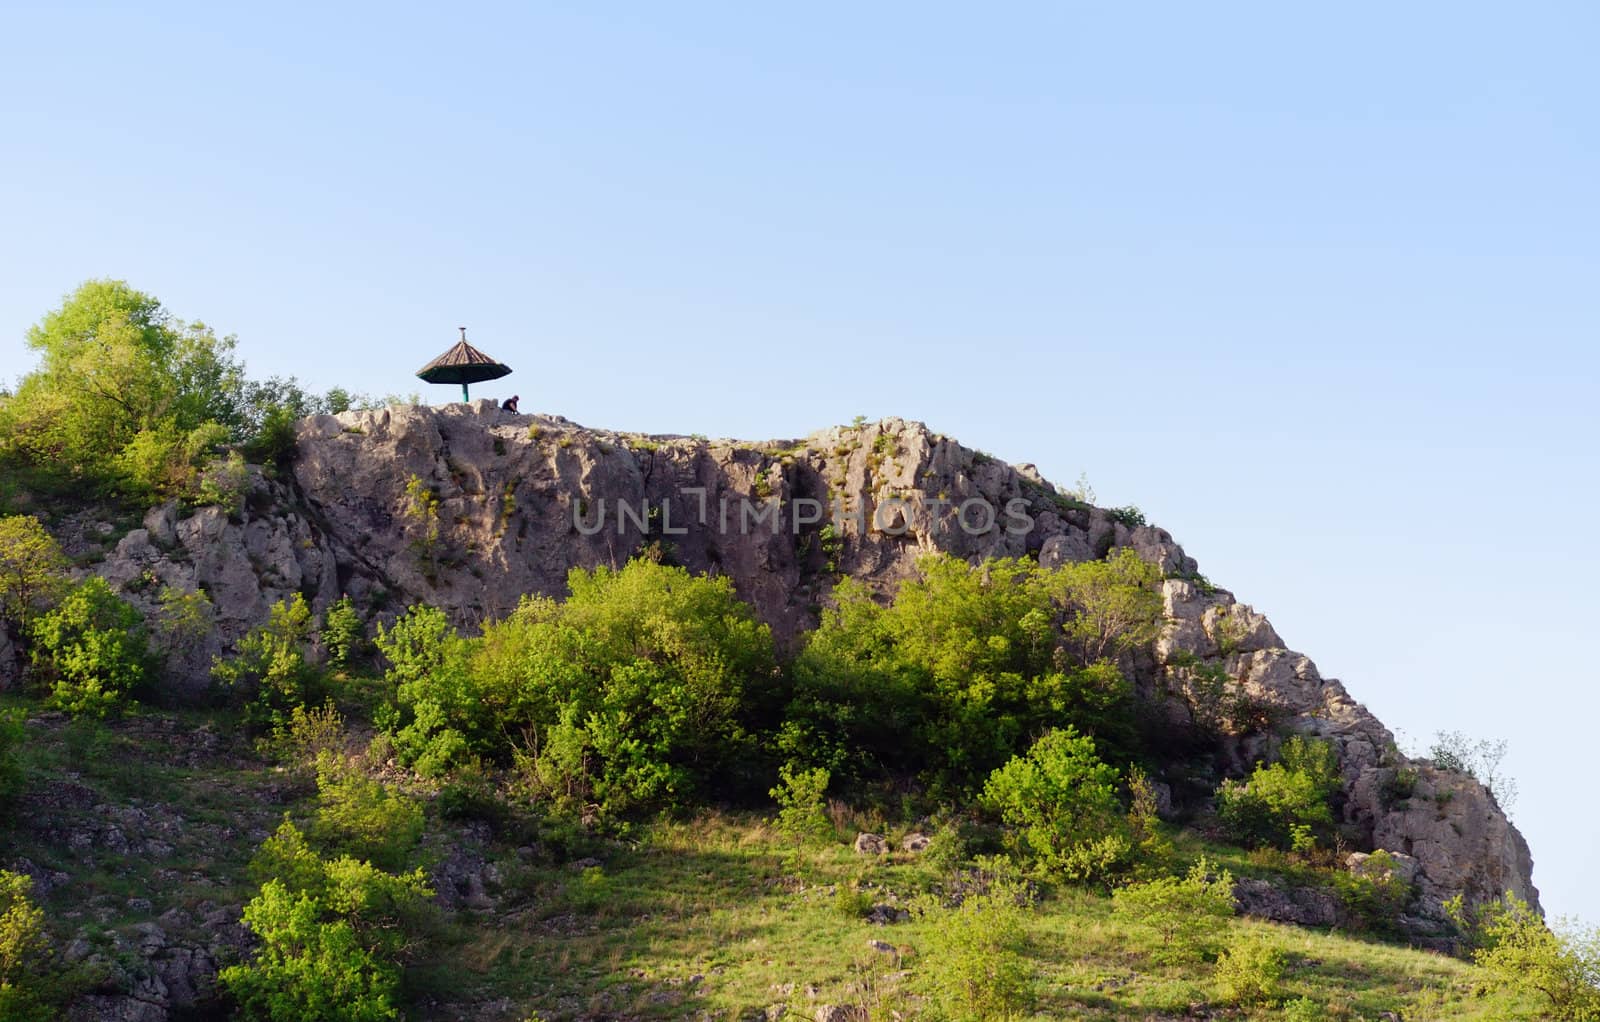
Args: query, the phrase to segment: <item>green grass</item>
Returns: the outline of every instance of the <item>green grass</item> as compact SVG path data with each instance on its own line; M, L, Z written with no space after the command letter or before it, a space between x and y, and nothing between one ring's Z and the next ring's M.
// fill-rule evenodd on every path
M936 897L944 878L913 854L860 857L848 846L857 826L881 821L840 818L837 840L797 850L758 816L708 812L689 820L637 824L623 840L563 839L553 828L505 824L481 848L502 877L493 911L447 915L425 957L407 968L406 989L415 1019L542 1017L550 1022L597 1017L628 1019L741 1018L782 1003L792 1018L810 1019L823 1004L863 1005L880 1017L931 1018L930 981L940 966L928 938L946 923ZM29 726L27 812L49 818L0 825L0 863L23 857L71 879L41 901L59 944L81 935L92 942L177 907L241 903L251 895L245 869L258 841L286 811L301 812L309 790L259 755L227 713L145 711L107 724L74 724L50 714ZM1273 1003L1245 1009L1219 1004L1208 961L1159 963L1152 957L1160 937L1112 914L1110 898L1077 888L1045 888L1038 904L1026 910L1025 961L1033 976L1031 1019L1283 1019L1285 1001L1308 997L1327 1019L1486 1020L1540 1018L1539 1004L1485 989L1481 972L1455 959L1353 936L1233 919L1230 931L1258 934L1283 952L1288 966ZM71 849L51 836L105 820L101 807L141 811L171 851L163 856ZM1207 853L1238 874L1286 872L1285 866L1185 833L1176 837L1181 856ZM909 922L879 927L841 910L840 888L860 888L868 901L926 907ZM429 813L430 848L459 843L468 825ZM561 859L593 853L603 863L583 870ZM359 704L372 694L355 684L344 693Z

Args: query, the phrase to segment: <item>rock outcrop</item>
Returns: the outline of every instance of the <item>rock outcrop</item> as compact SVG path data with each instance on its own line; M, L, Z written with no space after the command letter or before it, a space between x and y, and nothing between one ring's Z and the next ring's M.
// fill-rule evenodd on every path
M189 683L199 686L212 653L262 619L273 602L299 592L319 611L344 593L379 615L421 600L445 608L463 628L509 612L525 593L561 595L569 569L621 564L638 553L666 556L692 570L725 574L785 644L815 624L837 578L849 575L887 596L930 550L967 558L1031 556L1047 565L1095 558L1126 546L1161 568L1167 624L1151 657L1135 665L1140 688L1177 718L1194 712L1194 694L1181 691L1184 672L1209 663L1225 670L1230 697L1270 714L1278 729L1226 720L1228 773L1243 773L1282 727L1335 742L1345 779L1344 820L1362 845L1415 857L1421 912L1434 916L1453 893L1478 902L1509 890L1536 904L1528 847L1481 784L1405 760L1384 725L1305 656L1288 649L1265 617L1208 583L1168 533L1125 514L1086 505L1056 490L1029 465L1010 466L915 423L894 419L824 430L801 440L754 443L594 431L560 418L510 413L480 401L437 408L401 406L308 418L298 425L298 456L277 480L255 475L241 510L204 509L185 517L168 507L151 513L98 570L148 604L160 584L209 593L220 626L212 647L186 652Z

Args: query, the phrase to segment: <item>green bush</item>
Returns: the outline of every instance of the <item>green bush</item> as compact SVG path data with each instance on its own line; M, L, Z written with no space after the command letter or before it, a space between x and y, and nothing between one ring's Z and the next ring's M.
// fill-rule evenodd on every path
M434 765L474 754L504 760L514 755L507 735L520 735L519 772L530 790L593 804L608 814L677 806L713 791L747 797L767 789L754 727L776 714L778 676L770 632L737 597L728 578L695 577L683 569L636 559L620 570L572 571L566 602L527 597L511 617L485 626L480 639L460 639L437 609L414 608L378 637L402 713L394 728L396 749L406 761Z
M385 872L368 862L346 856L325 860L287 818L251 861L251 874L261 885L258 895L245 907L244 920L260 941L252 959L222 970L221 981L238 1003L243 1018L271 1022L307 1019L363 1020L399 1018L398 998L402 965L417 956L429 926L428 889L421 869L402 874Z
M779 738L779 748L795 762L828 768L837 782L861 784L920 774L938 795L966 795L1022 747L1028 737L1068 722L1094 738L1107 757L1132 758L1136 743L1133 691L1113 659L1151 641L1160 618L1159 572L1129 551L1110 560L1045 569L1028 560L1001 559L974 565L944 554L919 560L919 577L902 584L889 607L881 606L867 587L847 579L834 590L835 601L792 664L794 692Z
M350 597L344 595L330 606L324 614L320 637L331 663L340 668L347 668L360 659L366 650L365 623Z
M43 929L43 913L30 901L32 879L22 874L0 870L0 1018L10 1022L38 1022L57 1017L48 1002L45 991L46 977L51 951Z
M160 608L156 625L156 634L160 647L167 656L181 655L197 650L206 639L213 627L215 606L203 590L186 591L163 585L158 598Z
M1524 902L1508 892L1498 903L1484 908L1473 940L1479 945L1473 956L1476 963L1499 984L1545 998L1550 1004L1550 1018L1561 1020L1600 1020L1600 929L1584 929L1565 921L1552 928Z
M68 587L66 570L69 563L59 544L32 515L0 516L0 626L9 629L15 638L27 638L34 618L53 604Z
M1112 894L1115 914L1157 931L1162 936L1162 948L1156 958L1169 961L1204 958L1214 952L1220 935L1225 932L1225 921L1234 913L1233 877L1227 870L1217 871L1212 863L1202 856L1182 878L1169 876L1116 889Z
M102 717L119 711L144 681L151 659L143 618L136 609L120 598L99 576L90 576L65 596L58 606L33 622L31 656L36 670L51 687L50 703L70 714Z
M458 636L442 610L427 605L414 605L388 629L380 624L377 645L389 664L386 676L395 685L398 704L407 714L389 727L397 759L426 776L438 776L463 759L475 747L487 752L495 750L501 738L496 734L497 726L508 721L484 704L482 684L469 668L474 644Z
M1259 936L1247 935L1235 939L1220 955L1214 967L1213 977L1218 989L1218 997L1223 1003L1244 1006L1258 1004L1276 999L1285 968L1285 961L1281 952Z
M838 883L835 893L833 904L835 913L848 919L861 919L869 913L873 905L873 899L870 893L862 888L857 881Z
M312 615L302 595L296 594L290 602L280 601L270 609L268 623L254 629L238 642L234 658L214 660L212 677L246 702L246 719L254 728L268 729L286 722L294 708L306 705L313 700L320 683L320 674L309 662L306 655L311 633Z
M921 949L920 974L943 1017L960 1022L986 1022L1021 1015L1033 1002L1033 968L1024 953L1026 943L1027 892L1015 882L996 880L985 891L969 894L953 909L926 907L923 914L934 923L928 927Z
M291 406L279 404L271 407L262 415L258 429L246 444L244 450L246 457L257 464L279 467L289 464L297 453L296 423L300 412Z
M417 803L368 776L338 753L324 751L317 758L318 799L313 835L331 847L387 868L400 868L420 837L423 827L423 811Z
M196 507L211 506L219 507L230 515L236 515L242 510L250 479L248 466L239 452L230 450L226 455L210 460L198 473L188 503Z
M1330 833L1333 821L1329 799L1338 788L1339 778L1335 755L1329 742L1296 735L1283 744L1278 763L1257 766L1246 783L1227 779L1215 794L1218 818L1233 839L1254 847L1269 845L1287 849L1308 850L1316 839Z
M1386 850L1377 849L1351 871L1333 874L1335 887L1348 913L1362 928L1378 931L1391 931L1397 928L1399 917L1410 901L1413 893L1410 885L1403 879L1394 856Z
M1070 728L1047 733L1023 756L1017 757L991 774L981 797L985 807L999 815L1011 831L1009 838L1012 847L1047 870L1073 880L1104 880L1126 865L1132 849L1117 795L1118 771L1097 759L1094 742Z

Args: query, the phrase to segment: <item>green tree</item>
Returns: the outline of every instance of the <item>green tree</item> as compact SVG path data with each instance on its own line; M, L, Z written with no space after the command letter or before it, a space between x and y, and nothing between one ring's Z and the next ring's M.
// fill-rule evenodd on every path
M1041 573L1040 581L1053 601L1065 611L1064 637L1075 648L1084 663L1118 656L1149 643L1157 634L1162 617L1162 602L1159 590L1161 571L1130 548L1123 548L1105 559L1065 565L1054 573Z
M1524 902L1508 892L1498 903L1485 908L1475 940L1480 945L1474 953L1474 961L1502 985L1544 996L1550 1003L1552 1019L1587 1021L1600 1019L1600 929L1583 929L1568 923L1553 929Z
M829 779L827 771L819 768L809 770L797 769L785 764L779 771L780 784L768 793L779 805L779 813L776 824L778 830L795 841L801 841L834 837L834 827L826 812L825 794Z
M1103 880L1126 864L1132 850L1122 809L1116 797L1118 771L1098 759L1093 741L1069 728L1050 732L1038 740L1025 755L1016 757L991 775L981 795L984 806L998 815L1011 830L1008 840L1012 846L1047 870L1074 880Z
M67 560L59 545L34 516L0 516L0 624L12 630L16 637L28 636L34 616L51 604L67 586Z
M166 434L176 440L209 423L238 425L243 372L232 355L233 339L217 337L207 326L179 322L155 299L116 280L90 280L27 332L27 344L41 356L38 368L23 379L16 393L0 407L0 432L8 452L35 466L47 466L70 478L114 478L125 475L115 462L142 433ZM161 443L146 440L146 449Z

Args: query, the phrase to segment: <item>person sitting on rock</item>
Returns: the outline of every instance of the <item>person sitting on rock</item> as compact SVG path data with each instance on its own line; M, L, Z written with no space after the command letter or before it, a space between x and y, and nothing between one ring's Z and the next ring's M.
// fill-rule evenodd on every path
M518 412L519 395L514 395L502 403L501 409L515 413Z

